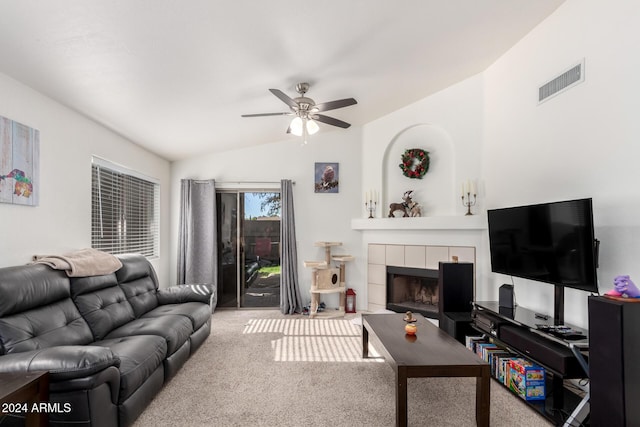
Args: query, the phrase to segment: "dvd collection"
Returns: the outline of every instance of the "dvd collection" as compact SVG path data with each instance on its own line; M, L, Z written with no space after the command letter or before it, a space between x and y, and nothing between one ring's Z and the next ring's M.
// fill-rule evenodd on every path
M478 337L466 336L466 347L477 355L490 365L491 375L501 383L522 398L528 401L539 400L544 400L546 397L545 380L546 376L544 367L538 365L511 352L507 349L489 341L486 337Z

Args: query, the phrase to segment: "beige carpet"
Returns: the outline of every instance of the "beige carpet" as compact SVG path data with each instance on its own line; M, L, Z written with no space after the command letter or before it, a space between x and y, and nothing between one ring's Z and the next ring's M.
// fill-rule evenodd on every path
M136 422L135 427L168 425L180 426L395 426L394 374L390 364L377 360L362 361L359 319L309 319L305 316L284 316L273 310L230 311L218 310L213 315L211 336L157 396ZM409 380L409 426L475 426L475 378L427 378ZM491 426L545 426L550 425L517 397L492 380L491 391Z

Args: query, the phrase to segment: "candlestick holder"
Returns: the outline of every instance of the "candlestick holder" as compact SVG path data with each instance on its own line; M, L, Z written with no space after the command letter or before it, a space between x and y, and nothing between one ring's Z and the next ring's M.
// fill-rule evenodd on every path
M369 213L368 219L369 218L370 219L374 218L374 215L377 204L377 202L370 200L367 202L365 202L365 206Z
M474 214L471 211L471 206L474 206L476 203L476 194L473 194L473 195L469 192L467 192L466 195L466 201L464 193L461 197L463 206L467 208L467 212L464 216L469 216ZM471 196L474 196L472 201Z

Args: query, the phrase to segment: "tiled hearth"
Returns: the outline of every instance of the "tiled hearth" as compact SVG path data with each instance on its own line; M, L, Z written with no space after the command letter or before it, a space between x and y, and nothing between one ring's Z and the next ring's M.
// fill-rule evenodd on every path
M369 243L367 259L368 295L368 310L373 312L384 309L386 305L386 290L387 266L418 268L424 268L437 270L439 262L450 262L455 255L459 262L469 262L476 263L476 247L464 246L436 246Z

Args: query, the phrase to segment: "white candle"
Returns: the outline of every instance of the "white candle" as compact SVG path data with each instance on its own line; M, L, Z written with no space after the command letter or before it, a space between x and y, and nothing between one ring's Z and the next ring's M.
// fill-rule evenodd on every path
M464 197L464 183L462 183L461 186L461 197Z
M476 194L475 185L475 181L471 181L470 184L470 190L471 194Z
M365 193L365 201L369 201L370 200L369 196L369 192L367 190Z

